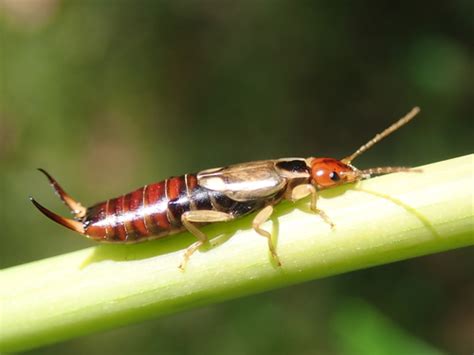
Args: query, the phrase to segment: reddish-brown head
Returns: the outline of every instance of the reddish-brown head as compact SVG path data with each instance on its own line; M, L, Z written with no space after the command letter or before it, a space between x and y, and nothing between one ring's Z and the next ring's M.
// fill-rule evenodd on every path
M312 158L309 163L311 168L311 182L320 189L329 188L360 179L360 175L356 169L336 159L330 158Z
M379 167L363 170L359 170L350 164L351 162L381 140L389 135L410 121L421 110L415 106L410 112L393 124L363 145L351 155L340 160L329 158L308 158L306 161L311 170L311 183L319 189L324 189L368 178L374 175L386 174L396 172L421 171L404 167Z

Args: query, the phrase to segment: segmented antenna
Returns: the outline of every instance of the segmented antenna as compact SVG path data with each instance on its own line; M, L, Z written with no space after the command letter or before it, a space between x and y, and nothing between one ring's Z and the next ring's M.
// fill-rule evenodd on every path
M349 164L357 157L362 154L374 145L407 123L415 117L420 111L420 107L414 107L410 112L386 129L383 132L379 133L373 138L369 141L363 145L356 151L351 155L341 160L344 164Z
M364 178L368 178L373 176L398 172L422 172L422 170L420 169L405 167L376 167L378 168L373 168L361 170L359 171L360 175Z

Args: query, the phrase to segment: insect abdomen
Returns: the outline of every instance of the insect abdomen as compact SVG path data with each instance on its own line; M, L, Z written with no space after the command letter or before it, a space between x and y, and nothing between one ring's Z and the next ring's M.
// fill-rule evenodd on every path
M158 238L182 230L181 215L189 209L189 200L188 191L196 187L187 182L187 176L173 177L161 182L147 185L132 192L121 196L95 205L88 209L87 214L83 222L86 234L94 239L111 242L134 242L152 238Z
M148 185L127 194L95 205L89 208L83 221L85 233L90 237L97 240L111 242L136 242L163 237L183 230L181 216L186 212L192 210L214 210L229 213L236 217L244 215L260 208L264 201L237 202L231 199L221 192L213 191L198 185L196 174L189 174L177 177L173 177L161 182Z

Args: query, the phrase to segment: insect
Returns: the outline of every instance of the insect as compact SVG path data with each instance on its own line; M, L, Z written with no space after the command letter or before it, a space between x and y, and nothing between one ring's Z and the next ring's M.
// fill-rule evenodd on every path
M270 233L261 227L271 216L275 205L284 199L295 201L311 196L310 206L312 211L319 215L329 225L334 226L328 216L321 210L317 208L318 191L368 178L375 175L399 172L414 171L405 167L380 167L363 170L356 169L350 162L381 140L407 123L420 111L416 106L406 115L363 145L351 155L341 160L330 158L288 158L250 162L212 169L170 178L160 182L147 185L127 194L85 208L66 193L54 178L42 169L38 169L45 174L54 190L74 215L74 219L65 218L49 210L30 197L34 205L45 215L54 221L74 231L100 242L131 243L160 238L186 230L193 234L198 240L186 249L179 268L183 270L192 254L200 247L208 242L208 237L198 228L202 225L215 222L226 222L257 211L252 223L253 229L260 235L267 238L269 250L277 265L281 265Z

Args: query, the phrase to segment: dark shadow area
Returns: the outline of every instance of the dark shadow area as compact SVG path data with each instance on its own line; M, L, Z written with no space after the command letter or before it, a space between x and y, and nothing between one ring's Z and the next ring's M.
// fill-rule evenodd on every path
M93 253L83 264L80 268L84 268L93 263L106 260L123 261L139 260L151 258L179 251L183 251L197 239L188 232L182 232L154 240L146 241L134 244L102 244L96 247ZM230 238L239 229L232 226L214 226L213 230L208 232L209 228L203 227L202 230L208 235L210 243L198 249L203 252L217 247ZM215 244L213 240L218 239L219 243ZM225 229L225 232L218 232L222 229Z

